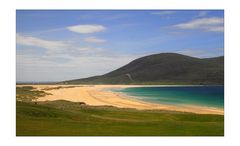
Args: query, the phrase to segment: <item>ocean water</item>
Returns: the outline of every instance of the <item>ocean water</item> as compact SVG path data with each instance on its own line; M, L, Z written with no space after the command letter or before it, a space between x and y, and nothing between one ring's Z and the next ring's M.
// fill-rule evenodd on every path
M220 108L224 108L224 87L222 86L182 86L176 87L171 86L173 87L132 87L120 89L114 89L115 92L120 92L129 96L132 98L136 98L136 99L145 101L150 102L165 104L172 105L194 105L211 107Z

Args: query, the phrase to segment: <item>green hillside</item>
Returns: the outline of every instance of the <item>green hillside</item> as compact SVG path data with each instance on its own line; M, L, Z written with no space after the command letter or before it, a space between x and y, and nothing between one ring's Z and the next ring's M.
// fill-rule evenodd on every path
M96 76L82 79L79 79L61 82L65 84L199 84L212 85L210 84L219 85L224 85L224 56L219 57L202 59L183 55L174 53L160 53L162 54L157 54L143 57L135 60L124 66L109 73L100 76Z

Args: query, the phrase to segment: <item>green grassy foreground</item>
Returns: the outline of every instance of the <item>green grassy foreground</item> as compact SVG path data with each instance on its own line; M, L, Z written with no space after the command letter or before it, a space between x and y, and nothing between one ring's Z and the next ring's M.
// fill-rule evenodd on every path
M220 136L224 135L224 116L218 115L203 115L188 113L161 111L153 110L155 111L146 110L142 111L133 109L123 109L112 107L101 107L82 105L78 103L70 102L61 100L59 101L43 102L35 104L31 102L21 102L17 101L16 106L16 136L22 136L26 135L31 136L35 135L38 136L72 136L70 135L77 136Z

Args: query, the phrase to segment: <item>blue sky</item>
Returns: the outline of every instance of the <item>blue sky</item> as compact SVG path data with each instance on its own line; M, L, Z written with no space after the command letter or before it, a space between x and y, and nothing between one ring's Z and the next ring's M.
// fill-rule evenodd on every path
M47 81L59 81L86 77L103 74L113 70L135 59L146 55L164 52L174 52L201 58L220 56L224 54L224 12L220 10L177 11L173 10L143 10L133 11L129 10L107 11L95 11L89 10L69 11L55 10L43 11L17 10L16 14L17 44L16 52L17 56L17 82L32 81L36 82Z

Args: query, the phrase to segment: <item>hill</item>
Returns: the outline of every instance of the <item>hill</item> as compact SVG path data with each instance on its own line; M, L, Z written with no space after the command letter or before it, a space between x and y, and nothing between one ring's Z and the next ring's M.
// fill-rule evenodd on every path
M65 81L60 83L67 84L180 84L213 85L224 85L224 57L204 58L197 58L179 54L175 53L160 53L139 58L120 68L108 73L103 75L80 79Z

